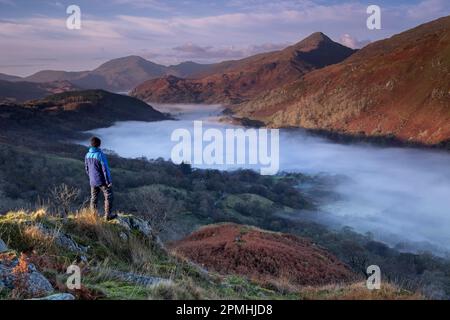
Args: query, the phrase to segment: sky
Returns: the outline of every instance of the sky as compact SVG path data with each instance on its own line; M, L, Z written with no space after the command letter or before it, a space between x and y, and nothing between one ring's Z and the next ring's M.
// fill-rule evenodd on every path
M138 55L152 61L166 65L176 64L185 61L208 63L241 58L257 53L278 50L301 40L314 32L321 31L334 40L354 48L360 48L372 41L382 39L429 21L450 14L450 0L346 0L342 1L328 0L109 0L0 0L0 73L24 76L42 70L59 70L72 71L91 70L111 59L131 55ZM66 26L67 15L66 10L69 5L78 5L81 10L81 30L69 30ZM381 8L381 30L369 30L366 25L368 6L374 4Z

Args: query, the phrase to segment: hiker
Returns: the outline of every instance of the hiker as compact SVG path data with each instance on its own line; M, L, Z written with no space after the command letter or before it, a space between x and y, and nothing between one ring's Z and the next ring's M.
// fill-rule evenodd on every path
M85 158L85 168L90 180L91 190L91 197L90 204L91 210L96 211L98 202L98 196L101 190L104 196L104 202L105 218L108 220L112 220L118 217L112 213L113 196L111 175L107 160L105 155L100 148L101 144L101 140L97 137L93 137L90 141L91 146Z

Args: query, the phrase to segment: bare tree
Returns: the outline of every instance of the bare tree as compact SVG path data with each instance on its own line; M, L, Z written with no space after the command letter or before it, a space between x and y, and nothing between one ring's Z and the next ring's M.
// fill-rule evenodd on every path
M77 188L69 186L65 184L61 184L61 185L53 187L50 191L50 203L53 208L58 212L62 212L65 217L70 213L72 207L74 206L80 195L80 190Z
M166 228L170 214L179 211L179 204L175 201L166 197L161 191L153 189L141 189L130 195L130 199L139 215L150 222L152 228L155 233L159 233Z

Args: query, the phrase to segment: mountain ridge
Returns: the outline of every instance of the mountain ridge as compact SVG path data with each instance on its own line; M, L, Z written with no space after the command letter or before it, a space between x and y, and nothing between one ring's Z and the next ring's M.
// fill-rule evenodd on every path
M227 61L214 65L209 71L202 73L195 79L182 79L178 77L167 76L167 77L149 80L138 86L130 94L145 101L165 103L224 103L235 104L250 99L261 91L266 91L291 82L311 71L321 67L339 62L353 54L356 51L333 41L321 32L313 34L299 42L282 50L259 54L239 60Z
M65 80L73 83L83 89L101 89L118 92L127 91L133 88L137 85L147 80L160 77L171 74L183 77L189 77L194 75L209 68L210 65L197 63L189 61L181 63L177 65L166 66L158 64L135 55L131 55L110 60L102 64L94 70L86 71L73 72L54 70L43 70L21 79L30 82L49 82Z
M392 136L402 141L420 143L433 145L449 141L450 137L450 60L450 15L419 26L388 38L370 44L342 62L309 73L294 83L261 94L253 100L231 108L237 117L261 121L271 127L300 127L308 129L316 129L353 135L378 136Z

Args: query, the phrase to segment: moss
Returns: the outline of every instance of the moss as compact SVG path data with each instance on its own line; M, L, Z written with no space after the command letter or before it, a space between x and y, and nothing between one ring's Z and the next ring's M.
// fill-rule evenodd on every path
M95 284L87 285L88 288L100 291L104 293L109 300L145 300L149 297L151 290L148 288L123 282L110 280L108 281L102 282Z
M241 276L234 275L225 278L223 282L219 286L219 291L222 296L227 297L232 297L237 299L260 300L267 300L290 299L298 299L298 295L294 293L285 293L277 292L274 290L262 287L251 281Z

